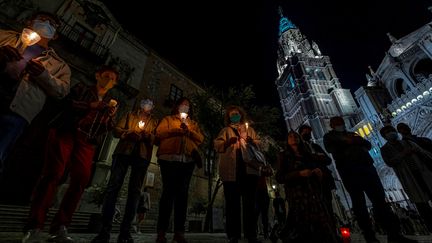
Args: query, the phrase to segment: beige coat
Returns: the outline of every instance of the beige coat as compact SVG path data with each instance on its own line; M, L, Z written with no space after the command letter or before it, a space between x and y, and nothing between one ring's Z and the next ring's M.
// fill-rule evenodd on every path
M17 89L15 96L11 102L10 109L24 118L30 123L34 118L42 109L48 96L59 99L64 97L70 92L70 82L71 72L69 66L57 55L53 49L48 49L41 54L37 59L41 61L46 70L37 77L29 77L29 75L24 75ZM0 46L4 46L9 45L15 47L20 36L19 32L0 30Z
M226 148L225 147L226 142L228 142L231 137L238 137L230 126L226 127L222 129L216 139L214 139L214 148L218 154L219 174L222 181L236 181L236 150L242 148L239 146L244 146L245 141L248 136L252 138L255 143L259 145L260 140L254 129L251 127L245 128L247 127L243 124L238 128L241 139L237 143L233 144ZM259 175L259 171L248 166L246 168L248 174L252 174Z

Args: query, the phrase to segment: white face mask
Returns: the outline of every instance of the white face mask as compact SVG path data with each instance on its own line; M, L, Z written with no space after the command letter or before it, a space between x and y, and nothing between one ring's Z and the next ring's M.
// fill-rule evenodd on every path
M142 100L140 104L141 109L142 109L146 112L147 112L153 109L153 105L154 106L152 101L147 99L146 100Z
M346 130L345 125L338 125L340 126L335 126L334 129L335 131L342 132Z
M179 113L188 113L189 111L189 106L185 105L180 105L178 109Z
M33 22L32 29L36 32L42 37L49 39L52 39L54 36L56 32L56 29L52 26L48 20L44 21L38 20L34 20Z

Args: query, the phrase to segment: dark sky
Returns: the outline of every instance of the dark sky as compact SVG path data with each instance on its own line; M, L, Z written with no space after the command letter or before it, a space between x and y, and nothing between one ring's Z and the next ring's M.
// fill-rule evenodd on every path
M432 14L426 8L432 5L432 0L400 0L396 1L382 0L345 1L341 4L336 1L287 1L265 0L247 1L239 0L197 1L172 1L168 0L148 1L140 1L140 7L136 6L138 2L129 0L110 0L105 2L117 19L129 32L133 33L151 48L173 64L199 84L213 84L223 88L233 83L254 84L259 103L279 106L278 96L274 84L276 77L276 53L279 18L277 11L279 4L283 7L285 15L296 25L309 40L314 40L319 46L323 54L330 56L334 68L343 86L354 92L359 86L366 84L365 75L369 64L376 70L390 45L386 32L389 32L397 38L404 36L432 20Z

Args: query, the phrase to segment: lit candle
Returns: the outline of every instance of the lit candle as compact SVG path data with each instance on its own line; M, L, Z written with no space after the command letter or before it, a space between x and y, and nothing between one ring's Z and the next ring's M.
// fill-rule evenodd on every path
M109 106L111 107L115 107L117 105L117 101L113 99L112 98L109 102Z
M184 112L182 112L181 111L180 116L183 121L187 118L188 114Z
M249 126L247 122L245 123L246 129L247 130L248 130L248 126Z
M139 121L138 126L140 129L143 129L145 125L145 122L143 121Z
M18 43L17 48L22 54L27 47L35 44L41 40L41 37L34 31L28 28L24 28L21 34L20 41L20 43Z

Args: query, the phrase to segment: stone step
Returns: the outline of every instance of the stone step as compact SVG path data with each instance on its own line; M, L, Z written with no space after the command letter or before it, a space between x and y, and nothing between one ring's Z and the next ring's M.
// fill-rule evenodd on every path
M21 232L25 223L26 223L29 211L29 206L18 206L12 205L0 204L0 232ZM88 212L78 211L74 214L71 225L68 228L69 231L75 233L89 233L89 224L91 215L95 214L95 212ZM155 232L155 228L156 223L157 213L154 212L147 215L145 221L141 227L141 231L144 233L151 233ZM48 229L51 221L54 216L56 209L51 209L48 213L46 222L45 229ZM113 226L112 231L114 233L119 231L119 222L113 222Z

